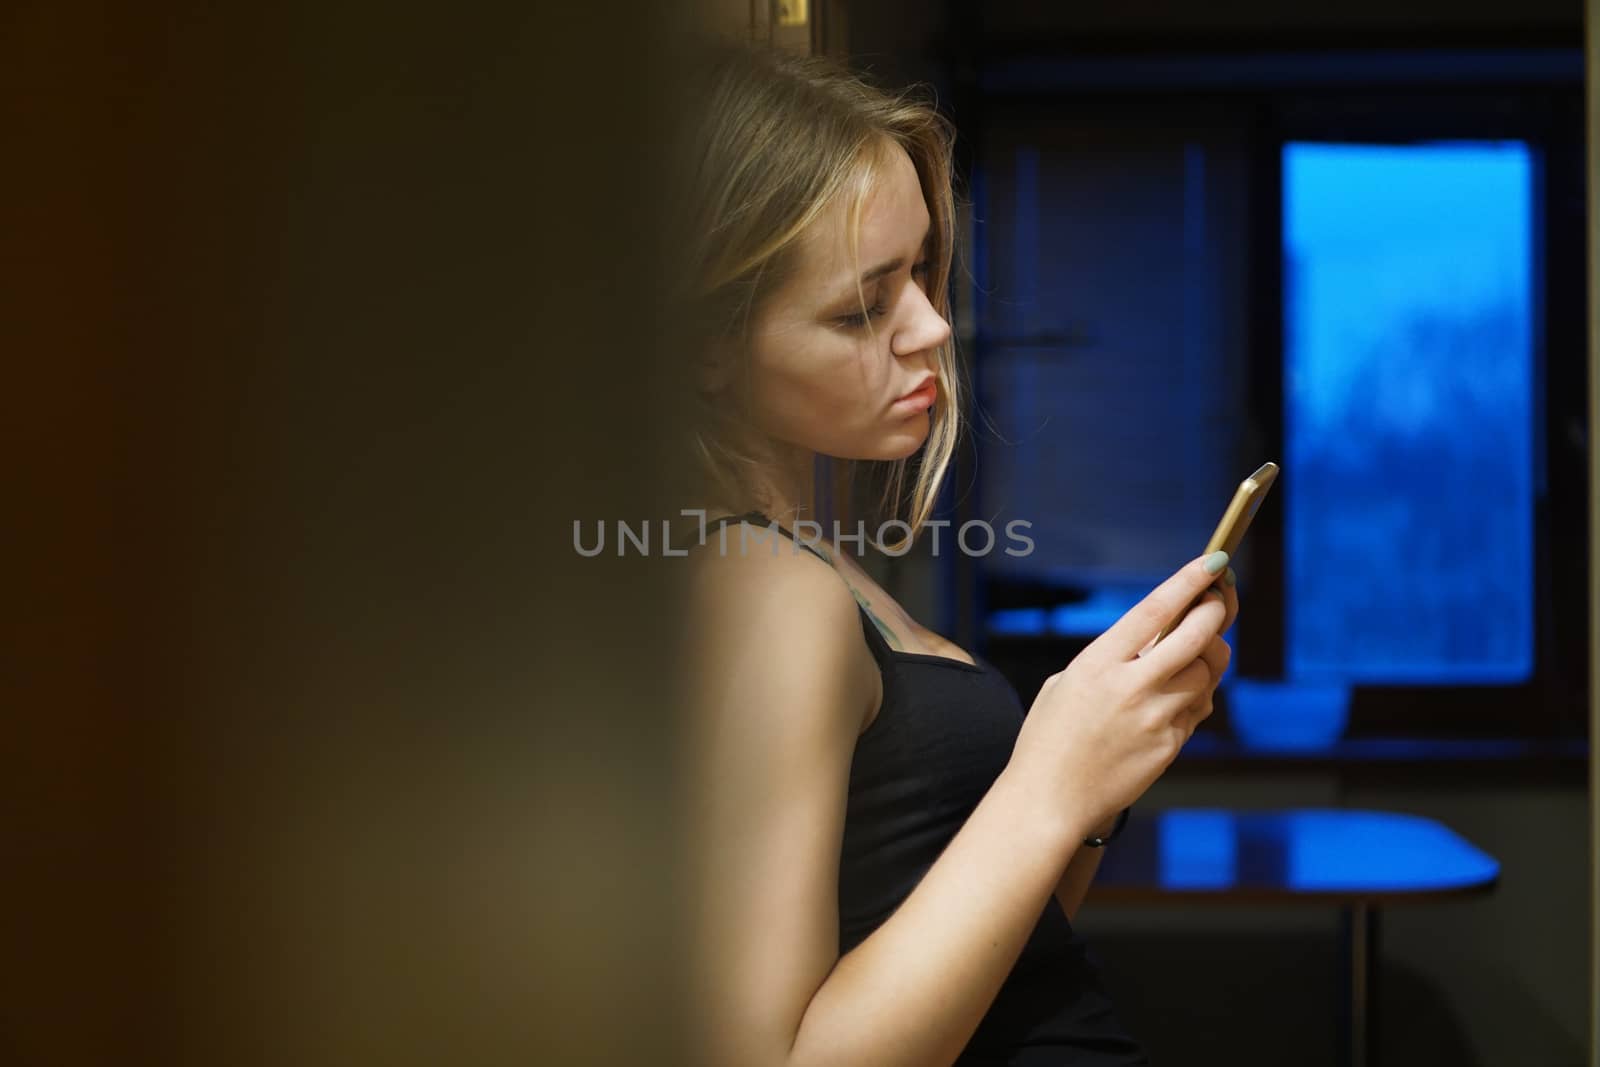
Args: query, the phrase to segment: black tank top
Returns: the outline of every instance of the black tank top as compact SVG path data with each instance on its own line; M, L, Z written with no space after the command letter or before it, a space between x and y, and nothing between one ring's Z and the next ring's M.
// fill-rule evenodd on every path
M1026 713L1012 684L984 658L974 654L975 662L892 649L857 598L863 633L882 674L883 697L877 716L858 739L851 764L839 876L840 956L852 950L897 910L960 829L1007 764ZM1149 1061L1117 1020L1094 963L1053 896L956 1067L1064 1067L1082 1065L1129 1067ZM758 512L708 522L707 528L743 521L775 530L832 565L825 556Z

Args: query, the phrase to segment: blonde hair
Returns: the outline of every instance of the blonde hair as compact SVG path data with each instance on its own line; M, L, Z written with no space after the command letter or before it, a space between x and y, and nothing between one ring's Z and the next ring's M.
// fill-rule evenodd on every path
M730 352L738 375L746 374L752 314L798 267L800 237L842 195L852 256L858 255L861 208L897 144L913 161L931 220L926 281L929 301L949 321L949 289L956 229L952 171L953 127L916 88L892 94L875 87L829 58L798 56L739 41L702 42L682 108L689 124L678 140L680 166L669 181L669 253L682 267L668 282L689 329L688 352ZM853 485L858 466L869 463L868 479L879 484L878 519L900 519L911 535L878 547L903 552L930 518L960 435L962 396L953 336L934 351L940 394L925 445L912 457L891 461L847 460L837 485ZM718 401L690 380L686 450L692 486L741 510L754 498L753 475L773 460L741 405ZM857 282L863 312L866 295Z

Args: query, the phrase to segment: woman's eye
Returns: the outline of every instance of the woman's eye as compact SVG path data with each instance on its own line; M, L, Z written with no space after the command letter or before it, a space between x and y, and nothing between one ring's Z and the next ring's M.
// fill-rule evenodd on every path
M885 313L887 309L880 303L874 305L865 312L841 318L839 322L843 325L850 328L862 328L866 326L869 318L876 318Z

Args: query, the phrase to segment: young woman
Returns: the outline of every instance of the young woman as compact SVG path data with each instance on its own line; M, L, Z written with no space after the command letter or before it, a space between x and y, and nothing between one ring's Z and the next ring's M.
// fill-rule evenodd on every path
M1146 1063L1139 1046L1123 1031L1070 923L1118 817L1158 778L1211 708L1237 603L1222 553L1188 563L1044 685L1029 709L992 665L916 623L858 565L850 541L808 537L818 516L818 457L855 463L883 474L884 513L922 532L958 435L961 397L946 303L952 248L951 128L926 102L880 92L828 62L723 44L697 62L692 121L672 198L683 269L672 277L698 337L688 402L694 405L692 507L707 512L703 542L689 552L691 618L685 628L695 967L699 1062L735 1067ZM1174 632L1157 645L1153 637L1199 598Z

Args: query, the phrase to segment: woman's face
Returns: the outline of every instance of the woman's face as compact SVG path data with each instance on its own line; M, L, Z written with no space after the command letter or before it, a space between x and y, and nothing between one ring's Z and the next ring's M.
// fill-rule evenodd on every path
M929 267L924 256L931 222L914 165L904 149L894 145L891 162L863 203L859 237L859 270L849 251L843 196L827 209L802 237L798 272L770 298L754 323L751 362L751 397L756 423L776 440L811 451L845 459L893 460L911 455L926 440L931 422L927 411L934 400L935 350L949 338L950 326L929 301L926 290ZM864 315L855 282L859 277L868 312Z

